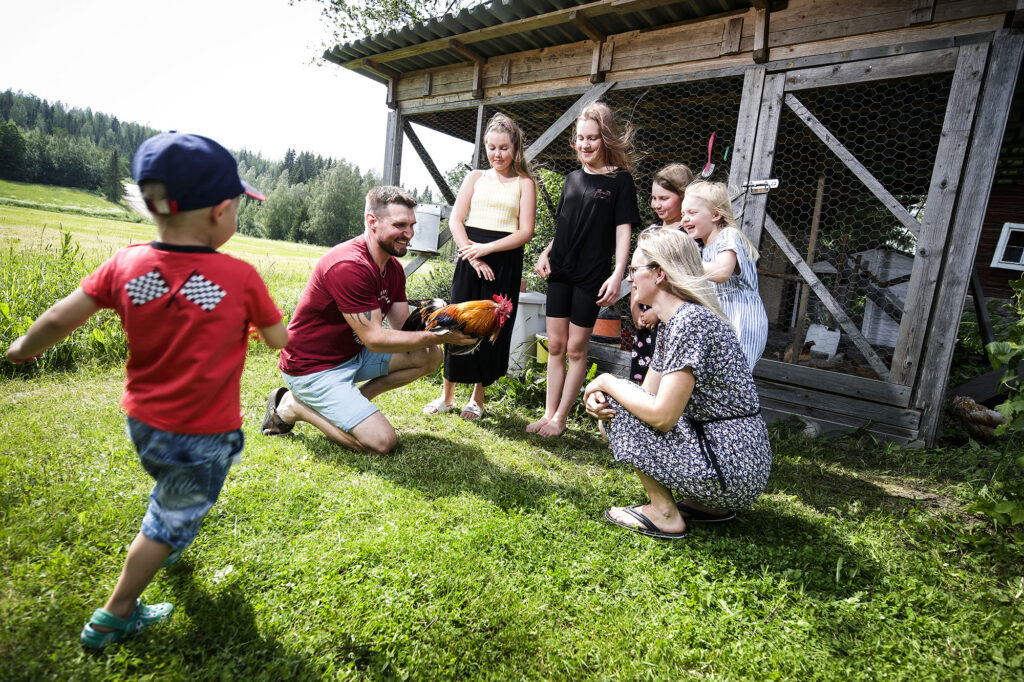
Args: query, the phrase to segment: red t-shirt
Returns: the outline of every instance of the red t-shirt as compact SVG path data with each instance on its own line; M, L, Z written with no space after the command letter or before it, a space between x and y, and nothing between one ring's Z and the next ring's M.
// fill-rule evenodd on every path
M121 404L130 416L163 431L192 434L221 433L241 428L240 381L248 342L247 329L249 322L260 328L272 326L282 318L258 272L249 264L205 247L176 246L155 242L122 248L80 283L83 290L101 307L114 309L121 318L129 342L125 392Z
M345 320L343 314L380 310L385 317L395 302L406 302L405 274L397 258L389 257L383 275L370 255L364 236L359 236L334 247L317 262L288 327L289 343L281 352L279 366L284 373L294 376L302 376L336 367L357 355L364 346Z

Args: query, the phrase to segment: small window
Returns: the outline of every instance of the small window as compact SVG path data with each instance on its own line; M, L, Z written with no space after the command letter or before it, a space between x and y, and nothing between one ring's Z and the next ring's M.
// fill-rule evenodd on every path
M1024 271L1024 223L1005 223L990 267Z

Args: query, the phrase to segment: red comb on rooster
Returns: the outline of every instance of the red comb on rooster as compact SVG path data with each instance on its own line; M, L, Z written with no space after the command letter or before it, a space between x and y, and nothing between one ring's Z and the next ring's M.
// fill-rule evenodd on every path
M478 339L475 344L464 346L448 346L448 352L457 355L474 353L485 338L493 344L512 313L513 305L510 298L499 294L492 297L494 301L480 300L449 304L440 299L421 301L402 326L402 331L413 331L426 330L440 335L449 331L458 331Z

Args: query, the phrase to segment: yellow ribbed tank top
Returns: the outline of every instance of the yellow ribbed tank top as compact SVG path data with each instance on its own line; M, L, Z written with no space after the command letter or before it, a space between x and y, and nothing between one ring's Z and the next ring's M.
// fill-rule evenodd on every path
M475 183L468 215L464 223L467 226L494 231L511 233L517 231L519 226L520 183L518 177L515 182L502 183L493 169L489 169L482 174Z

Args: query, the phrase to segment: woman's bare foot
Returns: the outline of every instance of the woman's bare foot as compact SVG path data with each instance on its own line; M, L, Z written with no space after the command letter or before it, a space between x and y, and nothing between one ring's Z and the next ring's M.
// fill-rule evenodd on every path
M560 421L553 418L549 420L536 431L537 435L544 437L556 437L561 435L566 429L566 425L564 421Z
M660 532L674 534L681 533L686 530L686 522L676 509L670 509L664 512L659 512L652 503L635 507L635 511L639 512L653 523ZM631 528L637 528L642 526L639 520L627 511L625 507L612 507L607 512L609 517L618 524Z
M540 419L526 426L527 433L537 433L539 429L546 425L551 419L543 415Z

